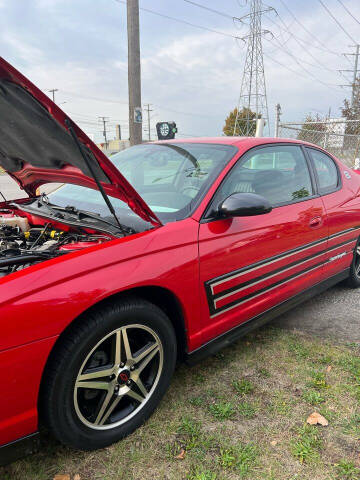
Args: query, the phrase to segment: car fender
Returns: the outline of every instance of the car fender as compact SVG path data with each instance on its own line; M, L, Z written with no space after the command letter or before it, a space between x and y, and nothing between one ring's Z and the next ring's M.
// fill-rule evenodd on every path
M0 280L0 327L2 331L0 350L58 335L75 319L85 311L108 297L137 287L156 286L167 289L178 299L183 311L189 349L193 349L200 345L198 258L198 223L190 218L139 234L111 241L35 265Z

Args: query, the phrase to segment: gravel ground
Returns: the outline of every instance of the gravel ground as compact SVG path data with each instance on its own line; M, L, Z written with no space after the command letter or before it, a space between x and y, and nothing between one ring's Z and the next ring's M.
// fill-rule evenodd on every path
M340 284L283 315L272 323L285 329L305 331L315 335L330 336L349 342L360 342L360 290L356 290L350 289ZM24 195L13 180L6 175L0 175L0 191L4 194L7 199L14 199L23 197ZM52 184L56 188L58 184Z

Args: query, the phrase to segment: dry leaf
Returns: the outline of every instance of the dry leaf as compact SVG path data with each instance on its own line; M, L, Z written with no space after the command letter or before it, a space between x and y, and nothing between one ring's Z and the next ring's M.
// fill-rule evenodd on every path
M273 446L276 446L278 442L275 440L274 440L269 443Z
M311 425L314 425L319 424L323 426L327 426L328 425L328 421L321 415L317 412L313 412L307 419L306 422Z
M72 479L75 480L81 480L81 478L79 474L75 474L74 478Z
M70 477L70 475L66 474L57 474L56 476L55 474L54 480L71 480Z
M183 460L185 457L186 451L183 449L181 449L179 454L175 457L176 459Z
M329 365L326 370L327 374L328 373L332 370L332 366L330 365Z

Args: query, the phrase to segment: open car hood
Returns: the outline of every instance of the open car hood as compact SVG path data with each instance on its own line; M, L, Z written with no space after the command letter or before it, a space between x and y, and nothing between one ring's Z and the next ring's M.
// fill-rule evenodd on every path
M0 56L0 164L28 195L35 196L38 187L46 183L72 183L86 187L98 189L79 150L64 121L69 120L79 140L81 147L107 194L120 199L128 204L131 209L143 219L154 225L161 225L160 221L147 204L106 156L64 112L42 92L25 77Z

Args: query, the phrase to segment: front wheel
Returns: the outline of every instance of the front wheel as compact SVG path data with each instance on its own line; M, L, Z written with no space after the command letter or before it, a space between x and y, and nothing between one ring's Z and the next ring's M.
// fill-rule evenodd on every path
M82 450L90 450L104 447L126 436L142 424L151 414L168 388L174 370L176 359L176 340L172 324L162 310L149 302L137 299L131 299L120 303L108 306L84 318L66 337L56 349L46 374L42 396L45 421L56 438L63 443Z
M352 288L359 288L360 286L360 238L359 238L355 249L354 252L353 260L350 268L350 272L349 276L347 280L347 284Z

